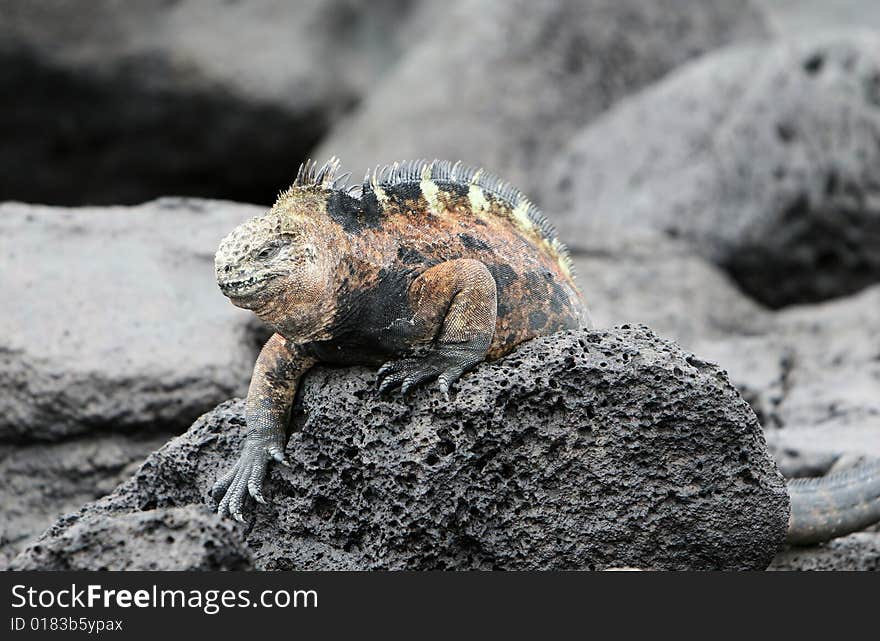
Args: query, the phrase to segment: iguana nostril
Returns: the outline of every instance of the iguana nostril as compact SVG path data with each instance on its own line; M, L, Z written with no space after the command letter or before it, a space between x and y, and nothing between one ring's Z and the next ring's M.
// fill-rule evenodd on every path
M231 271L231 267L230 265L226 265L225 267L224 265L224 272L229 273L227 272Z

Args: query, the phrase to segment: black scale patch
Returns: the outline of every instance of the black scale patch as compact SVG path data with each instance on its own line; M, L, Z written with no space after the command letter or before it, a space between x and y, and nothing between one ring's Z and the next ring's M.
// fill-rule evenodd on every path
M364 200L359 200L342 191L333 191L327 196L326 207L328 215L336 222L341 225L347 233L357 233L367 228L378 228L382 222L377 200L374 204Z
M462 246L468 249L480 251L484 251L491 250L491 246L484 241L471 235L464 233L459 233L458 236L462 244Z

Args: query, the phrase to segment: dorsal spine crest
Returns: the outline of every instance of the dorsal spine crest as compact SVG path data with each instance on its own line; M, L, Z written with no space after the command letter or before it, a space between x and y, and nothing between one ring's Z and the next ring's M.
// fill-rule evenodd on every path
M321 165L311 159L301 164L293 184L288 190L279 195L279 200L290 196L297 191L316 190L340 190L355 198L363 199L366 194L373 193L382 206L388 202L388 190L402 185L417 184L432 213L439 214L442 210L439 193L443 183L452 183L468 187L468 198L475 215L482 215L490 209L490 197L500 201L510 213L510 220L518 228L534 237L555 257L561 269L573 279L574 275L573 265L567 249L559 239L553 226L538 208L522 192L506 181L482 168L464 165L461 161L433 160L418 159L391 163L367 171L361 184L349 186L350 172L338 175L340 160L334 156Z

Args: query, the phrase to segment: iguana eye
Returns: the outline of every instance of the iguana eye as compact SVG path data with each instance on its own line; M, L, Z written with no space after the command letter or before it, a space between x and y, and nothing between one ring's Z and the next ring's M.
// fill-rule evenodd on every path
M255 255L258 260L266 260L272 257L277 254L282 245L275 243L265 246Z

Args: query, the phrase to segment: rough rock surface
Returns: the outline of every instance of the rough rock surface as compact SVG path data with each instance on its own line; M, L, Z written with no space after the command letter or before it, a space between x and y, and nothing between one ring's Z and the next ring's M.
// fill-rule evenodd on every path
M880 571L880 532L859 532L835 540L823 545L799 548L795 547L787 548L780 552L770 565L768 570L812 570L827 571L831 570L852 571Z
M763 17L748 0L561 0L556 2L465 0L450 4L428 37L387 74L351 117L335 128L312 155L321 158L335 153L350 171L363 172L367 167L410 158L445 158L485 166L530 193L546 180L545 168L573 133L626 94L653 81L687 59L728 43L762 37L766 32Z
M0 13L0 82L14 98L0 105L0 191L5 199L57 204L129 204L168 194L199 195L265 203L290 182L300 161L332 123L360 97L430 23L418 19L419 0L376 0L366 3L355 0L241 0L219 3L196 0L142 0L122 5L116 0L51 2L28 0L1 0Z
M803 476L823 473L843 454L880 456L880 356L875 337L880 334L880 286L871 287L858 294L838 300L801 305L773 312L753 302L717 267L698 256L683 242L647 229L618 228L598 224L575 259L578 277L598 327L624 323L645 323L704 358L720 364L752 406L767 431L768 442L787 476Z
M104 430L118 432L148 429L185 429L201 412L246 389L256 352L248 313L232 307L217 289L213 272L213 253L221 238L240 221L261 212L262 208L219 201L164 199L135 207L60 209L11 203L0 205L0 276L5 301L0 326L0 441L55 440L73 435Z
M734 48L706 56L624 102L576 136L552 170L543 198L569 245L576 249L588 242L594 223L654 228L689 240L698 252L724 267L747 293L773 307L849 294L880 279L880 96L880 36L866 31Z
M234 527L204 507L188 506L176 508L159 508L130 513L70 515L62 518L52 531L59 531L52 547L35 544L15 560L14 569L65 570L246 570L252 567L251 556Z
M570 332L530 341L503 360L482 365L463 379L451 402L445 402L435 388L417 390L409 400L376 397L373 372L363 369L316 369L306 377L293 419L295 431L286 451L292 467L273 467L268 479L271 504L254 508L251 528L241 529L258 569L412 568L597 568L628 566L663 568L764 568L785 538L789 503L784 483L765 448L763 434L753 413L718 368L679 350L644 327L623 327L605 331ZM151 456L134 476L112 494L82 509L78 519L91 524L113 523L149 511L204 503L213 480L236 457L243 434L242 401L233 401L200 418L190 430ZM11 567L43 567L42 559L64 559L75 521L63 519L20 555ZM89 561L80 557L78 568L105 565L98 548Z
M0 503L3 507L3 518L0 524L0 570L32 539L39 535L61 515L77 510L85 503L104 496L129 477L150 453L163 445L172 435L168 434L132 435L97 434L56 443L39 443L23 445L0 444Z
M598 325L644 322L706 359L720 364L765 424L767 442L781 472L787 478L822 475L849 466L868 456L880 457L880 370L876 336L880 335L880 286L843 299L797 306L774 312L760 307L743 294L718 267L697 256L681 239L671 239L648 229L597 227L575 260L578 275ZM852 538L810 550L797 550L797 562L807 567L869 568L872 562L871 549L853 545ZM790 554L784 551L774 565L788 568ZM865 563L856 562L863 551Z

